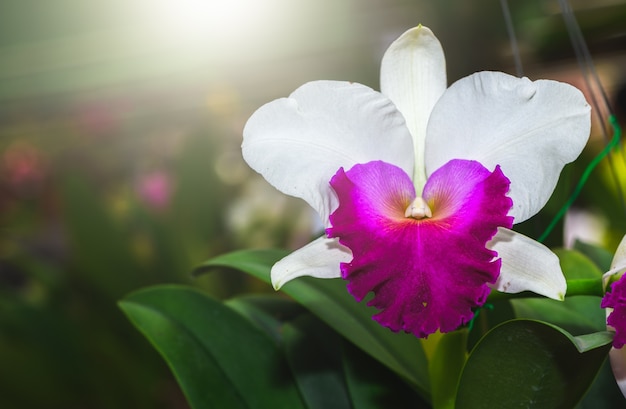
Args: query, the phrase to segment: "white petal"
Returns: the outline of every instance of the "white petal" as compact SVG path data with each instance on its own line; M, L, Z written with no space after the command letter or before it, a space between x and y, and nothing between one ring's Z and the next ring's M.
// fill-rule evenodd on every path
M581 92L568 84L547 80L532 81L496 72L481 72L459 80L448 89L435 105L428 125L426 141L426 169L428 175L452 159L475 159L492 171L498 163L511 182L510 195L514 203L510 215L515 216L515 223L520 223L537 213L545 204L553 192L563 166L577 158L588 140L590 128L590 108Z
M414 172L414 182L419 191L424 186L426 179L424 160L424 143L428 119L434 105L445 90L447 85L445 59L441 44L429 28L420 25L407 31L391 44L384 55L381 66L381 92L392 100L404 116L414 141L416 164Z
M616 382L622 393L626 398L626 347L618 349L611 348L609 355L611 366Z
M500 276L493 287L499 291L509 293L516 293L524 291L529 291L558 300L563 300L566 292L566 281L560 266L558 257L545 246L538 242L521 234L505 228L499 228L495 237L488 243L487 247L497 252L502 261Z
M274 287L277 290L289 281L295 278L303 276L309 276L319 278L340 278L341 276L339 265L342 262L350 262L352 259L352 254L350 250L338 243L337 239L330 239L323 236L299 249L277 262L271 269L271 280Z
M625 235L618 246L611 264L611 269L622 268L626 267L626 235Z
M248 121L244 129L242 149L244 158L252 168L263 175L267 181L284 193L304 199L319 213L324 223L328 223L328 216L337 207L337 199L329 184L331 178L341 166L347 170L355 164L381 160L397 165L411 175L413 171L412 141L402 116L388 98L366 86L354 83L333 81L315 81L301 86L288 98L281 98L259 108Z

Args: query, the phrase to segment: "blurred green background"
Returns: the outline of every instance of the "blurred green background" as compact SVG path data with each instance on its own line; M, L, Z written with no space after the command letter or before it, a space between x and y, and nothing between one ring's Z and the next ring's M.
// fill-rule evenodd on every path
M319 79L353 80L377 88L379 63L386 46L405 30L419 23L429 26L441 40L447 57L449 82L481 69L516 72L501 6L497 1L409 0L107 0L0 0L0 408L186 408L185 400L161 358L125 318L115 303L128 292L156 283L189 283L221 299L245 291L271 291L264 286L235 273L191 278L190 269L209 257L238 248L267 247L295 248L307 242L319 226L310 210L297 200L282 196L246 167L240 156L241 131L248 116L263 103L287 95L304 82ZM511 0L510 6L526 76L564 80L582 88L590 96L577 66L557 1ZM613 172L605 159L568 217L566 234L560 225L547 244L558 246L576 236L614 250L626 229L625 208L619 192L626 182L626 167L622 153L616 152ZM572 1L607 92L615 102L626 76L626 0ZM520 227L535 238L566 199L589 159L605 145L597 121L591 141L580 162L567 168L560 185L545 211Z

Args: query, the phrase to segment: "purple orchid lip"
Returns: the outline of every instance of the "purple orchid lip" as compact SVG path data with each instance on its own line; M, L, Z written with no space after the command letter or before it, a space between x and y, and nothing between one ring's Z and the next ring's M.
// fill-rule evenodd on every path
M498 167L491 173L477 161L452 160L433 173L426 183L422 197L433 216L407 217L408 209L417 197L410 178L402 169L382 161L375 161L356 165L346 172L341 167L330 182L339 199L339 206L330 216L331 227L327 229L327 236L338 238L340 243L352 250L353 258L351 262L341 264L342 277L348 281L348 290L360 302L370 291L375 294L368 304L382 310L373 318L396 332L402 330L423 338L436 331L449 332L470 321L474 314L473 309L483 305L490 291L488 284L497 281L501 263L495 251L486 248L486 243L496 234L498 227L510 228L514 219L507 215L512 205L512 200L506 196L510 182Z

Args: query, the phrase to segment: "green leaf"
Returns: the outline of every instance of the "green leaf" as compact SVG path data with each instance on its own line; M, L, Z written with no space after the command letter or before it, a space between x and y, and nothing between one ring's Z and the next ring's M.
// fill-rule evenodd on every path
M501 323L517 318L515 311L512 306L510 300L506 299L503 299L489 300L479 309L477 309L470 328L466 350L471 350L482 337L490 330Z
M309 313L302 306L289 299L272 295L244 295L227 300L223 303L250 320L254 324L265 332L278 344L282 343L283 339L283 325L285 321L293 320L304 313Z
M308 309L340 334L413 384L424 397L428 398L430 394L427 360L419 340L412 335L391 332L374 321L371 317L378 312L375 308L367 307L365 303L357 303L345 288L345 282L339 279L318 279L307 277L301 277L286 284L282 290ZM196 269L196 274L222 267L240 270L256 277L270 285L270 269L273 264L288 253L280 250L245 250L219 256L207 261Z
M133 323L148 339L161 354L171 368L190 404L194 409L219 408L264 408L273 407L304 408L295 385L280 351L271 339L244 317L221 303L192 288L180 286L157 286L130 294L119 305Z
M589 279L601 277L603 273L593 261L582 253L576 250L562 249L556 248L558 249L553 249L554 253L559 257L561 267L566 278L570 280L575 279Z
M468 336L468 330L465 329L444 334L438 344L429 366L429 372L432 385L432 392L433 408L438 409L453 409L455 401L456 392L460 375L467 358L466 348Z
M340 336L309 313L283 326L283 338L287 360L297 383L302 396L308 408L313 409L351 409L350 397L344 380L339 337Z
M471 353L461 375L457 397L457 409L488 408L524 408L533 407L545 409L556 408L573 408L583 396L595 378L611 347L612 335L607 332L602 332L576 337L553 325L539 321L523 320L512 320L496 327L481 340Z
M601 409L626 408L626 399L621 392L617 384L611 368L610 362L607 358L604 362L599 372L590 389L576 408L577 409Z
M516 313L516 317L523 318L547 321L559 326L576 335L596 331L601 331L606 328L605 315L604 310L600 308L600 299L596 297L581 296L574 298L560 301L545 299L537 299L531 298L527 299L511 300L511 303Z
M431 405L426 401L412 388L389 369L351 343L344 341L342 355L346 382L354 409L406 408L415 409L430 409Z
M579 240L574 241L574 249L578 251L587 257L593 262L600 271L609 271L611 263L613 258L613 254L609 251L601 247L586 243Z
M241 271L251 275L267 283L270 283L270 268L276 262L289 254L287 250L271 249L265 249L263 250L241 250L223 254L206 261L193 270L194 275L196 275L216 270L218 268L226 268Z
M387 368L343 338L311 313L307 313L285 324L282 332L287 358L308 408L313 409L335 409L424 408L430 408L409 385Z

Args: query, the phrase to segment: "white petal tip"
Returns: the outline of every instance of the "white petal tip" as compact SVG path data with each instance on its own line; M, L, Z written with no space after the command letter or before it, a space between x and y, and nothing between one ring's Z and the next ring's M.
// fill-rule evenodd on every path
M279 291L283 284L284 283L276 282L272 281L272 285L275 291Z
M352 255L349 249L339 244L336 239L329 239L323 236L290 254L279 261L272 267L270 275L273 288L277 290L293 279L304 276L309 276L317 278L337 278L342 277L338 266L343 262L348 262L352 259Z
M279 291L284 285L293 279L299 276L299 275L291 273L289 268L285 268L284 264L283 259L276 263L272 268L270 273L272 286L275 291Z

